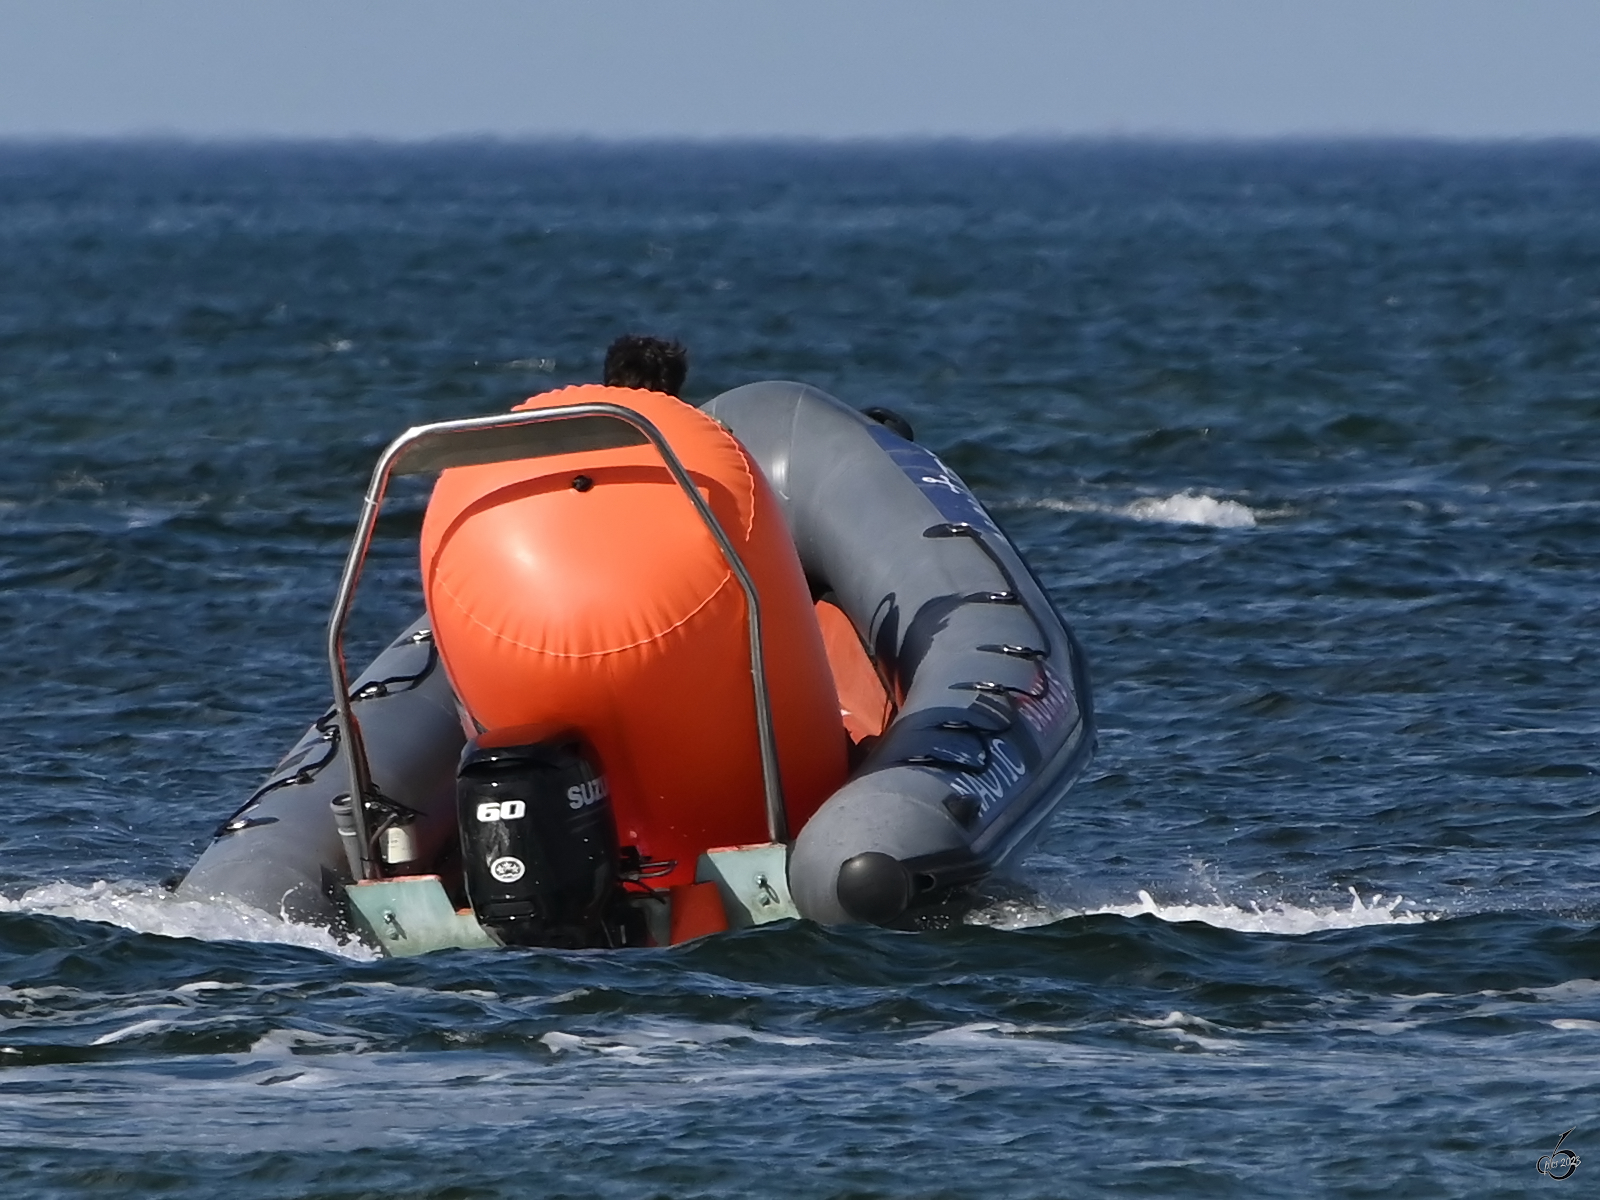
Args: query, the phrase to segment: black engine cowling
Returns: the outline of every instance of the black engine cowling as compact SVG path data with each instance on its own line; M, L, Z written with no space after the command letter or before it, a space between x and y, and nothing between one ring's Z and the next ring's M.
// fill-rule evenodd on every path
M606 912L620 892L617 838L607 784L595 753L579 734L524 726L482 735L469 742L463 753L456 787L465 887L479 924L507 945L573 948L611 945Z

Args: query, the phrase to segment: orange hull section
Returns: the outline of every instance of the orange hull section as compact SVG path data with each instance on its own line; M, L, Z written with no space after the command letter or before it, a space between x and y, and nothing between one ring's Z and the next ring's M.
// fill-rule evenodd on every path
M691 883L698 855L708 847L765 841L767 834L744 595L712 537L651 446L642 446L448 470L439 478L423 524L421 561L425 598L443 663L469 715L487 730L550 722L578 729L592 741L610 781L619 839L653 860L675 862L663 886ZM767 670L790 830L796 832L846 777L846 738L832 675L806 583L775 497L740 445L711 418L673 397L637 390L582 386L536 396L521 409L603 400L635 409L657 426L688 469L755 580L762 605Z
M823 600L816 603L815 610L839 699L842 719L850 739L858 745L869 739L880 737L895 714L894 704L847 615L833 603Z

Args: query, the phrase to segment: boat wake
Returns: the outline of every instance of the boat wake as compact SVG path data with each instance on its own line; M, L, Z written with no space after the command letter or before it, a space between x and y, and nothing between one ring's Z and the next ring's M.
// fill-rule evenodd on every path
M1254 901L1244 906L1222 902L1162 904L1147 891L1139 890L1136 902L1083 909L1052 905L1036 900L1004 899L985 906L968 916L968 923L1007 930L1018 930L1089 915L1152 916L1171 923L1197 922L1229 930L1296 936L1328 930L1380 925L1417 924L1437 919L1437 914L1421 911L1399 896L1388 898L1378 893L1365 901L1354 888L1350 888L1350 904L1310 908L1280 901L1264 906Z
M357 941L341 941L325 929L283 921L267 913L226 900L179 899L160 887L102 881L83 886L59 882L35 887L14 900L0 895L0 913L35 914L108 924L140 933L167 937L300 946L356 960L373 960L379 955ZM1077 917L1099 915L1152 916L1171 923L1196 922L1234 931L1289 935L1379 925L1416 924L1437 919L1439 914L1419 910L1400 896L1375 895L1365 900L1351 887L1349 904L1309 908L1285 902L1262 904L1159 902L1147 891L1139 890L1135 902L1083 908L1054 904L1040 897L996 899L968 915L967 924L1012 931L1042 926Z
M325 929L283 921L265 912L224 900L178 899L161 887L100 881L84 886L58 882L35 887L14 900L0 895L0 913L38 914L113 925L139 933L211 941L252 942L300 946L355 959L369 960L378 956L358 942L341 942Z

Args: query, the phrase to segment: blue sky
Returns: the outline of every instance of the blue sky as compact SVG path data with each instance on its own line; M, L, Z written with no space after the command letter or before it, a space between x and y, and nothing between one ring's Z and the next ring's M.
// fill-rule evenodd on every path
M1156 136L1409 135L1456 137L1600 136L1600 0L790 0L251 0L0 0L0 137L133 135L428 138L453 135L633 137Z

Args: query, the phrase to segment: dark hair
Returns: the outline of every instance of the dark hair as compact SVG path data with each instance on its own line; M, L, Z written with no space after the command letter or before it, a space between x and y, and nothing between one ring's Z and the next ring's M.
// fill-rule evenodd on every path
M679 396L687 374L687 351L679 342L629 334L617 338L606 351L603 372L603 383L608 386L643 389Z
M889 429L907 441L915 441L914 430L910 423L898 413L885 407L871 407L863 410L864 415Z

